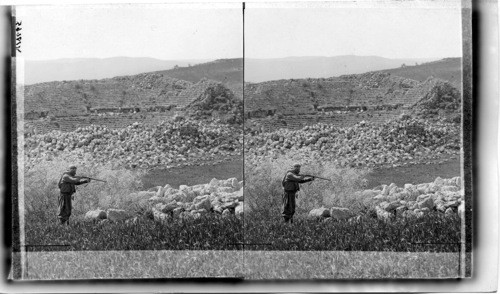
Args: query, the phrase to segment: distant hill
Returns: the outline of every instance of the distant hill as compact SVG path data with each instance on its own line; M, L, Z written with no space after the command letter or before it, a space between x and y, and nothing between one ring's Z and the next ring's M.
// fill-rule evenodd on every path
M447 58L440 60L421 64L414 66L407 66L381 71L394 75L419 81L424 81L431 76L437 78L448 81L459 89L461 89L462 73L462 58Z
M131 75L148 72L170 69L176 66L186 66L198 63L206 62L209 60L162 60L151 58L114 57L101 59L93 58L62 59L41 61L35 61L25 60L25 84L31 84L54 81L110 78L118 76Z
M222 82L226 84L243 84L243 59L238 58L236 59L221 59L214 61L199 64L191 66L180 67L156 72L155 73L186 81L197 82L204 78Z
M375 56L360 56L349 55L345 56L323 57L292 57L272 59L253 59L249 58L245 59L245 82L260 82L284 79L319 78L325 78L349 74L357 74L380 70L397 68L403 65L412 65L419 63L431 61L436 59L391 59Z

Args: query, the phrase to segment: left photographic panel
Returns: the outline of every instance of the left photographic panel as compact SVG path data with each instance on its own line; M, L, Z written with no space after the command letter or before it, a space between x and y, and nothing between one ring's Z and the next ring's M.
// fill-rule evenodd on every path
M243 202L243 14L241 3L223 4L17 6L12 9L13 93L12 105L13 125L12 148L14 179L17 189L15 205L18 215L13 221L19 233L15 238L19 245L13 252L12 278L18 280L100 279L241 277L243 272L242 250L243 236L240 208Z

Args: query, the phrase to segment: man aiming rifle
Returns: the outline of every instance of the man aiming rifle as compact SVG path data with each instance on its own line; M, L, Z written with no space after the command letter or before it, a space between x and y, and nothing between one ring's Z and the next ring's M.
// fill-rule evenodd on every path
M285 224L289 222L293 223L293 216L295 212L296 200L297 195L296 194L300 189L300 183L314 181L315 177L312 176L300 175L300 171L301 165L297 163L293 165L291 170L287 171L282 181L282 184L284 191L282 199L282 205L283 207L282 214Z
M69 225L69 219L71 215L72 207L72 201L73 195L76 191L76 185L79 185L92 182L90 180L95 180L105 182L105 181L88 177L80 177L76 176L77 167L73 165L68 168L68 170L61 177L59 181L58 186L60 190L60 195L58 201L58 218L62 224Z

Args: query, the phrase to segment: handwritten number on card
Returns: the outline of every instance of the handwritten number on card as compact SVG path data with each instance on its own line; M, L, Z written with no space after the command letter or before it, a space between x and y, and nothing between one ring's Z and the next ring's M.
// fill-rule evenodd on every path
M22 31L21 33L22 27L22 21L16 21L15 25L16 49L17 52L21 53Z

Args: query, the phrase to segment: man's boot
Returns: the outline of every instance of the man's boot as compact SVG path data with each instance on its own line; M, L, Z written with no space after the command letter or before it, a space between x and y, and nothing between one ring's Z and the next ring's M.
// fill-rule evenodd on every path
M288 217L284 217L284 223L288 223L289 222L289 218Z

